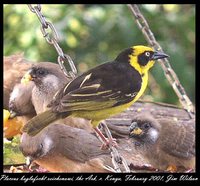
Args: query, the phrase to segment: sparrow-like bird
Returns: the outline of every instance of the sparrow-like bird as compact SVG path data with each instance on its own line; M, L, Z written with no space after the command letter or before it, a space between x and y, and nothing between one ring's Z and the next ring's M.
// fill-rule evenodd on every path
M154 64L155 60L168 57L169 56L161 52L155 51L152 48L144 46L133 46L133 47L123 50L114 61L102 64L84 73L68 83L59 91L55 95L53 100L49 105L49 109L33 118L24 126L23 131L28 133L30 135L35 135L52 122L58 119L72 116L84 118L90 120L92 125L98 133L97 126L101 121L111 116L123 111L133 104L143 93L146 88L148 81L148 71ZM53 73L51 71L47 71L41 68L39 68L29 72L29 74L32 80L40 84L46 76Z
M17 54L15 55L7 56L3 58L3 95L4 105L4 109L9 109L9 101L10 95L13 90L14 86L19 83L21 79L25 73L34 63L26 60L26 59L23 58L23 54Z
M40 62L42 63L38 63L27 70L21 81L24 86L28 86L32 82L35 86L33 88L31 96L32 101L32 105L33 104L37 114L46 111L48 105L52 99L55 93L64 86L65 83L70 81L70 79L66 77L62 71L61 70L58 64L56 64L49 62ZM31 72L33 81L26 83L27 77Z
M32 103L37 114L41 113L49 109L47 106L52 100L57 91L61 89L65 84L71 80L71 79L67 78L61 70L58 64L56 64L49 62L42 62L34 65L29 69L28 69L21 80L21 86L29 87L32 83L34 84L33 91L32 89L30 102L26 104L27 108ZM93 131L92 127L89 124L88 120L82 119L84 118L73 117L69 117L60 122L77 128L81 128L89 131ZM21 92L21 94L16 97L14 101L10 100L11 104L15 105L19 102L22 104L23 94L27 94L26 97L28 96L28 92ZM14 111L25 108L26 107L22 107L22 105L19 105L15 107ZM32 81L29 80L31 79Z
M10 118L12 118L16 116L26 116L30 119L37 114L36 113L34 106L32 102L32 91L34 87L35 86L33 82L29 83L31 84L25 85L20 83L15 85L12 92L11 92L9 100L9 110L11 114Z
M129 136L135 140L135 145L141 150L144 155L148 160L152 166L161 170L166 170L171 167L176 167L174 168L181 171L189 169L195 169L195 129L194 120L186 124L182 123L178 123L178 121L174 121L167 119L162 119L158 121L148 114L142 114L134 118L130 127L130 132Z
M96 136L90 133L85 130L72 127L62 124L52 124L47 127L38 134L32 137L26 133L22 134L20 149L24 155L24 156L28 157L33 161L42 167L51 172L109 172L106 168L105 164L112 166L110 154L109 150L102 150L97 146L101 147L101 143Z
M34 116L36 115L35 111L32 104L31 105L30 97L30 93L34 84L33 82L28 85L29 86L24 86L20 84L20 81L24 74L34 63L24 59L23 54L17 54L15 55L7 56L3 58L3 104L4 112L4 137L11 139L14 136L20 133L20 130L23 125ZM17 117L13 119L9 119L17 115L22 115L18 117ZM20 96L23 98L19 100L17 99L19 98L15 99L15 98ZM20 109L14 112L14 111L16 107ZM14 108L12 109L14 110L9 112L10 108Z
M58 123L60 124L52 124L43 129L41 132L34 136L31 136L26 133L22 134L20 149L24 155L24 156L28 157L33 162L37 163L42 168L50 172L108 172L116 172L113 160L111 155L111 151L107 149L103 150L100 148L102 144L94 134L82 129L75 128L64 124ZM117 150L119 154L123 157L128 167L134 165L139 165L144 162L144 158L140 154L135 148L135 146L130 139L126 138L117 138L118 144L119 145ZM126 170L123 164L118 164L120 170L124 172ZM141 172L141 170L135 170L134 166L133 171ZM127 135L128 133L128 126L127 129Z
M38 113L45 111L48 104L51 100L53 95L63 86L63 84L71 80L65 77L58 64L54 64L50 62L42 62L38 63L29 61L24 58L22 53L17 55L13 55L5 57L3 61L4 63L3 68L4 66L4 79L3 83L4 87L4 108L9 110L9 118L6 118L4 123L6 127L6 132L5 136L11 136L17 134L9 131L19 131L19 127L23 126L26 122L32 118ZM34 69L39 68L45 68L50 71L51 69L55 72L53 77L49 76L48 78L44 79L44 84L39 86L35 86L35 82L31 81L26 84L19 82L22 81L23 83L23 79L24 74L32 68ZM63 123L79 128L83 128L91 132L91 127L89 126L87 121L81 118L76 118L68 117ZM16 121L20 124L16 130L17 123L15 126ZM13 120L9 119L13 117Z

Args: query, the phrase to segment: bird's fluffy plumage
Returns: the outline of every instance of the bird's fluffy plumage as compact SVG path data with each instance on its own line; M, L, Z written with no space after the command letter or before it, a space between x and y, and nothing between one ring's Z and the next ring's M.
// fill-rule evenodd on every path
M179 124L178 122L165 119L160 119L159 121L155 120L152 116L143 114L144 115L139 115L133 119L134 125L130 129L130 137L136 140L136 143L143 152L146 157L147 157L151 164L160 169L164 170L170 165L175 165L180 167L189 168L195 168L195 128L193 120L188 125L183 124ZM142 130L139 134L135 133L134 130L137 127Z

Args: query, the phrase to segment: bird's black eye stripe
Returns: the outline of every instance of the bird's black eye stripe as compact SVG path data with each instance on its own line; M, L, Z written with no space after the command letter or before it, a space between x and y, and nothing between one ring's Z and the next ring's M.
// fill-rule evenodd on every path
M153 51L146 51L142 53L143 54L138 55L138 62L141 66L145 66L151 58L153 54Z

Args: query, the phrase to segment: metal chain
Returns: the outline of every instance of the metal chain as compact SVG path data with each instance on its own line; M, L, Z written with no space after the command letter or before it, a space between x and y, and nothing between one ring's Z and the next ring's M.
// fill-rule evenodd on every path
M76 74L77 74L77 70L75 66L73 61L69 55L65 54L59 44L58 45L59 38L58 34L54 26L51 22L47 21L44 15L42 14L41 9L42 9L40 4L38 4L34 6L32 4L28 4L30 11L36 14L41 24L41 31L44 37L49 44L54 46L58 54L58 56L57 60L59 64L61 69L65 75L69 78L75 78ZM69 64L70 68L70 70L68 71L66 70L65 63ZM49 33L47 30L48 28L50 31Z
M54 26L51 22L47 21L46 20L45 16L42 14L41 10L41 6L42 5L38 4L35 6L28 4L30 11L36 14L41 24L41 31L46 40L49 44L54 46L58 54L58 62L62 71L63 71L66 76L70 78L74 78L76 76L77 72L75 65L70 56L66 54L64 54L61 48L58 43L59 38L58 35L58 34ZM111 153L113 165L114 165L114 170L117 172L121 172L121 171L118 164L120 164L119 163L123 165L126 171L126 172L130 172L130 170L125 160L122 156L120 156L116 148L111 146L110 147ZM65 70L64 62L68 62L70 66L71 70L72 71L67 72L66 68ZM108 128L104 126L105 131L108 137L108 138L112 138L111 134ZM48 27L51 31L51 34L48 32L47 31Z
M160 63L165 73L165 75L167 79L173 88L179 99L179 100L183 107L188 113L190 117L190 118L194 118L195 109L191 101L187 95L176 74L172 68L167 58L163 58L165 59L158 59L163 62L161 63ZM128 6L133 14L135 18L137 24L140 30L141 30L150 46L151 46L156 50L163 51L161 47L157 41L156 40L145 18L140 11L137 5L135 4L128 4Z
M130 172L130 169L124 157L121 155L120 154L117 150L118 149L111 144L109 144L109 148L111 151L112 164L113 164L115 172L124 172L120 169L120 165L123 165L125 172L128 173ZM101 122L101 125L105 132L105 133L107 136L109 140L109 141L113 140L111 133L109 129L106 124L107 123Z

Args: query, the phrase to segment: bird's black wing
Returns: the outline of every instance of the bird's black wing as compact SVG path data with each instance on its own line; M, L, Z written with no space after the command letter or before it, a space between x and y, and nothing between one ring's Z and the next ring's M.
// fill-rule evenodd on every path
M141 86L141 76L132 66L127 63L119 63L115 61L115 62L106 63L99 66L90 70L82 75L78 77L65 86L61 91L59 91L51 105L55 109L60 112L72 111L77 110L98 110L112 107L121 105L129 102L134 99L134 98L140 90Z

